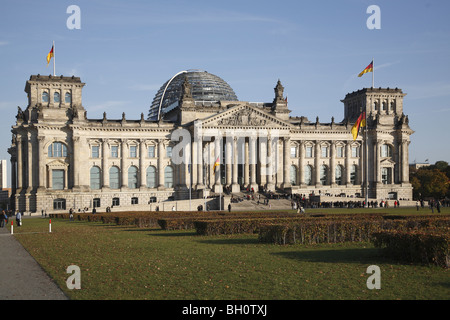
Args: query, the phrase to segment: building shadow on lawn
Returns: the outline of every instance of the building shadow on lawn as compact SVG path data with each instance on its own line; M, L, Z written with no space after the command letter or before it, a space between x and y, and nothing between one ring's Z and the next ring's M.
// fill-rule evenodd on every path
M297 260L303 262L312 262L335 263L359 263L370 264L385 263L398 264L399 262L387 257L383 256L381 250L377 248L355 248L347 249L341 248L343 249L327 250L318 249L314 250L310 250L277 252L271 254L278 256L281 256L285 258Z

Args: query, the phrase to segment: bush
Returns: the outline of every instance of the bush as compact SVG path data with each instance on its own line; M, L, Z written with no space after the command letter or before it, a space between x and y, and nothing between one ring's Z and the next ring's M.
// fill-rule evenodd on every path
M373 234L372 242L376 247L381 248L386 256L411 262L429 263L448 268L450 265L449 246L450 235L449 234L450 229L448 228L440 228L426 229L419 231L396 231L394 230L378 232Z
M385 230L418 230L431 227L438 228L444 228L450 226L450 218L440 216L418 217L397 220L389 219L381 219L374 217L369 217L366 219L363 217L346 217L336 216L335 219L304 219L294 223L270 224L261 227L259 234L259 241L264 243L287 244L293 244L298 243L302 244L321 243L325 242L329 243L353 241L370 241L373 233Z

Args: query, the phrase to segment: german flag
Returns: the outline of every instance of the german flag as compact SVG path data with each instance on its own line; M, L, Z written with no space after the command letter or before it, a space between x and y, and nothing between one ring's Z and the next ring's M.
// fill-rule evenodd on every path
M368 72L373 72L373 61L357 76L360 77L364 74Z
M213 173L215 171L216 167L220 165L219 157L217 157L216 161L213 167Z
M46 60L47 58L47 67L48 65L49 64L52 57L54 57L54 48L53 45L49 53L48 54Z
M359 132L360 127L364 127L366 125L365 116L365 112L363 112L358 118L351 130L352 136L353 136L353 140L356 140L357 137Z

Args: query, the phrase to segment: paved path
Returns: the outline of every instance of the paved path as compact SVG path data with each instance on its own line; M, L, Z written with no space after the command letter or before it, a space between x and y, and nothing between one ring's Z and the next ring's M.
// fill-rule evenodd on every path
M10 232L9 228L0 228L0 300L67 300L67 297L33 258L15 238ZM14 219L14 229L18 228L17 227ZM10 217L9 224L12 222Z

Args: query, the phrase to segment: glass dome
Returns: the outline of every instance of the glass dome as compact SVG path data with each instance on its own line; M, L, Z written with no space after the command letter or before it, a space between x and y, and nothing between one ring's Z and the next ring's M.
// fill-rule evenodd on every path
M148 118L150 120L157 120L164 114L177 107L179 99L181 96L184 79L187 78L192 88L192 96L195 101L206 101L210 102L223 100L228 101L238 101L238 99L232 88L224 80L217 76L202 70L188 70L186 71L182 71L173 76L172 78L164 83L155 96L149 111Z

